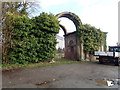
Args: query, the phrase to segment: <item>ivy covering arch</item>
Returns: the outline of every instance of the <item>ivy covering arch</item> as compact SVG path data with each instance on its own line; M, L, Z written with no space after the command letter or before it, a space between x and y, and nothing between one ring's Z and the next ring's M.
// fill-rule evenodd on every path
M82 23L79 17L75 14L71 12L63 12L56 15L57 20L58 19L62 17L64 17L70 19L72 21L73 21L74 24L76 28L77 37L76 35L77 39L76 37L78 48L76 49L79 49L78 53L83 53L84 50L84 53L93 54L94 54L94 51L103 50L101 51L106 51L106 34L108 33L104 32L103 33L100 29L94 28L96 27L89 25L91 24L82 24ZM64 30L62 31L66 32L65 35L68 34L66 29L61 27L63 26L61 24L60 27ZM104 47L103 48L103 49L100 48ZM80 56L82 56L81 54Z
M63 12L56 15L57 20L58 19L62 17L65 17L71 20L72 22L73 20L73 22L76 27L76 31L77 31L82 27L82 23L79 17L75 14L71 12ZM67 31L66 30L66 32L67 32Z
M79 60L83 59L83 46L81 42L80 44L81 39L79 33L79 31L82 27L82 23L79 17L75 14L71 12L63 12L56 15L57 20L58 19L62 17L64 17L70 19L74 24L76 28L75 34L74 32L70 34L71 33L67 33L67 30L60 25L60 26L63 30L65 33L66 31L65 36L65 58L70 59L74 59ZM74 41L73 45L75 46L71 47L69 44L70 40ZM71 56L71 55L73 52L74 54Z

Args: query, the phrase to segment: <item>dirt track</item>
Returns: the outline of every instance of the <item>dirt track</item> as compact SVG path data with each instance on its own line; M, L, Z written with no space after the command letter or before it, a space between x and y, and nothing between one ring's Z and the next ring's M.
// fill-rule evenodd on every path
M103 65L95 63L91 63L81 64L77 63L79 64L67 64L56 66L40 67L28 69L22 69L10 72L8 71L3 72L3 88L8 88L6 87L12 88L10 87L17 88L43 88L41 87L46 88L108 88L110 87L102 85L97 85L99 84L95 81L98 80L109 79L109 80L113 79L117 79L118 77L118 68L117 66L109 65ZM117 88L118 87L116 84L109 88Z

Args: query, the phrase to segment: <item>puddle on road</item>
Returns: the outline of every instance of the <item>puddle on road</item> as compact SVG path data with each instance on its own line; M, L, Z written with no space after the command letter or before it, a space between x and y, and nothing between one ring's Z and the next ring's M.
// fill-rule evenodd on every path
M94 80L98 83L96 84L102 86L107 86L112 87L114 85L120 85L120 79L115 79L109 80L103 79L105 80Z
M101 85L107 86L111 86L115 85L111 82L113 81L105 81L101 80L97 80L95 81L99 84L98 85L102 86Z
M100 79L102 80L95 80L95 82L96 82L98 86L106 86L111 87L115 85L120 85L120 79L102 79L104 80ZM44 86L44 85L48 85L48 87L55 87L50 85L53 85L51 83L57 80L55 79L54 79L47 81L39 82L34 85L42 87L41 86L45 87Z

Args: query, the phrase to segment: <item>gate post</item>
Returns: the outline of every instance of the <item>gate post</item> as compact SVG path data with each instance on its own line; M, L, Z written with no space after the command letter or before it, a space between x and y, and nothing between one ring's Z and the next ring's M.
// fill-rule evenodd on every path
M84 56L83 45L81 42L81 36L77 34L76 35L77 47L77 58L79 61L83 61L84 60Z
M65 57L66 59L77 60L79 61L84 59L83 50L83 44L80 43L80 38L77 33L77 31L71 33L69 33L65 35L64 34L65 40Z

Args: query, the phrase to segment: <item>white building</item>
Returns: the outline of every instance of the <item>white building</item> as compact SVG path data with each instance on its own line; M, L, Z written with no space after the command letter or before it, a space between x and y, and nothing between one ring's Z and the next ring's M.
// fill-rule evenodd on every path
M56 36L58 44L56 46L57 50L59 48L62 48L63 50L64 46L64 37L57 35Z

